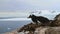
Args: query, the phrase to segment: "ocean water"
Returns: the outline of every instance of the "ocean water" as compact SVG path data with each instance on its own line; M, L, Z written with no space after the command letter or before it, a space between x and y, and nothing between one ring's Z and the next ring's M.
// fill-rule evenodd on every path
M16 29L17 28L18 28L31 22L32 21L0 21L0 33L3 33L11 31Z

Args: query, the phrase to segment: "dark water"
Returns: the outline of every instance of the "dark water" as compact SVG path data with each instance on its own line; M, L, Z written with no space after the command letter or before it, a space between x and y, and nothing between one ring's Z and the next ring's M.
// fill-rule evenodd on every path
M0 21L0 33L3 33L11 31L22 26L31 22L32 21Z

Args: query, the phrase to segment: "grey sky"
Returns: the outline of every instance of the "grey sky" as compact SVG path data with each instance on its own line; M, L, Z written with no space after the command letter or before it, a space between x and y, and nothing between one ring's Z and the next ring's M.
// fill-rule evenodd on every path
M0 10L20 10L31 9L31 10L35 9L39 9L42 10L40 9L51 10L60 10L60 0L0 0Z
M13 16L24 17L28 15L29 13L28 14L29 10L60 10L60 0L0 0L0 17ZM24 12L24 10L25 10L25 11ZM16 11L16 12L15 13L15 11ZM27 13L26 14L26 12L27 12Z

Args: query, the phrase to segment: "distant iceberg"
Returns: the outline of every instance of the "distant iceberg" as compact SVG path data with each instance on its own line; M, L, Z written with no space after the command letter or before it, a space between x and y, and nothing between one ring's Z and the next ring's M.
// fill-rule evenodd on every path
M8 28L9 31L11 28Z
M28 20L32 20L28 18L10 18L8 19L0 19L0 21L23 21L26 20L24 21Z

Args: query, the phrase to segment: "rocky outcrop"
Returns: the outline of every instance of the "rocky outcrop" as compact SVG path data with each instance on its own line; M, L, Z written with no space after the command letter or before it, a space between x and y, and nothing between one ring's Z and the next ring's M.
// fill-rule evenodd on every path
M25 25L17 30L13 32L9 32L6 34L60 34L60 14L59 14L53 19L55 20L50 20L50 24L46 26L43 26L43 24L38 25L33 23L28 23L30 24ZM52 26L53 26L53 27L52 28Z
M60 34L60 27L40 27L36 28L36 29L34 33L35 34ZM23 31L18 33L16 31L14 32L8 32L3 34L34 34L32 33L28 33L28 31L27 31L24 33Z
M50 20L51 23L48 25L47 26L42 26L44 24L37 25L32 23L30 25L28 24L28 25L26 25L25 29L22 28L22 29L19 29L22 30L23 29L23 30L25 30L25 31L28 30L30 34L32 34L32 32L35 32L33 33L34 34L34 33L37 33L37 34L49 34L50 33L50 34L57 34L58 33L59 34L59 32L60 30L59 29L60 29L58 26L60 26L60 14L57 15L56 17L54 18L54 20ZM51 26L53 26L52 28ZM20 32L22 32L20 31ZM34 30L34 31L33 30ZM59 31L58 30L59 30ZM32 32L31 32L32 31Z
M33 32L34 34L35 29L41 26L31 23L26 25L25 25L17 31L18 33L23 31L25 33L26 31L30 31L28 32L32 34Z
M60 27L52 27L48 28L45 32L45 34L60 34Z
M41 27L36 29L37 32L34 33L41 34L60 34L60 27Z
M56 26L60 26L60 14L58 14L54 19L53 21L52 19L50 26L54 26L52 27Z

